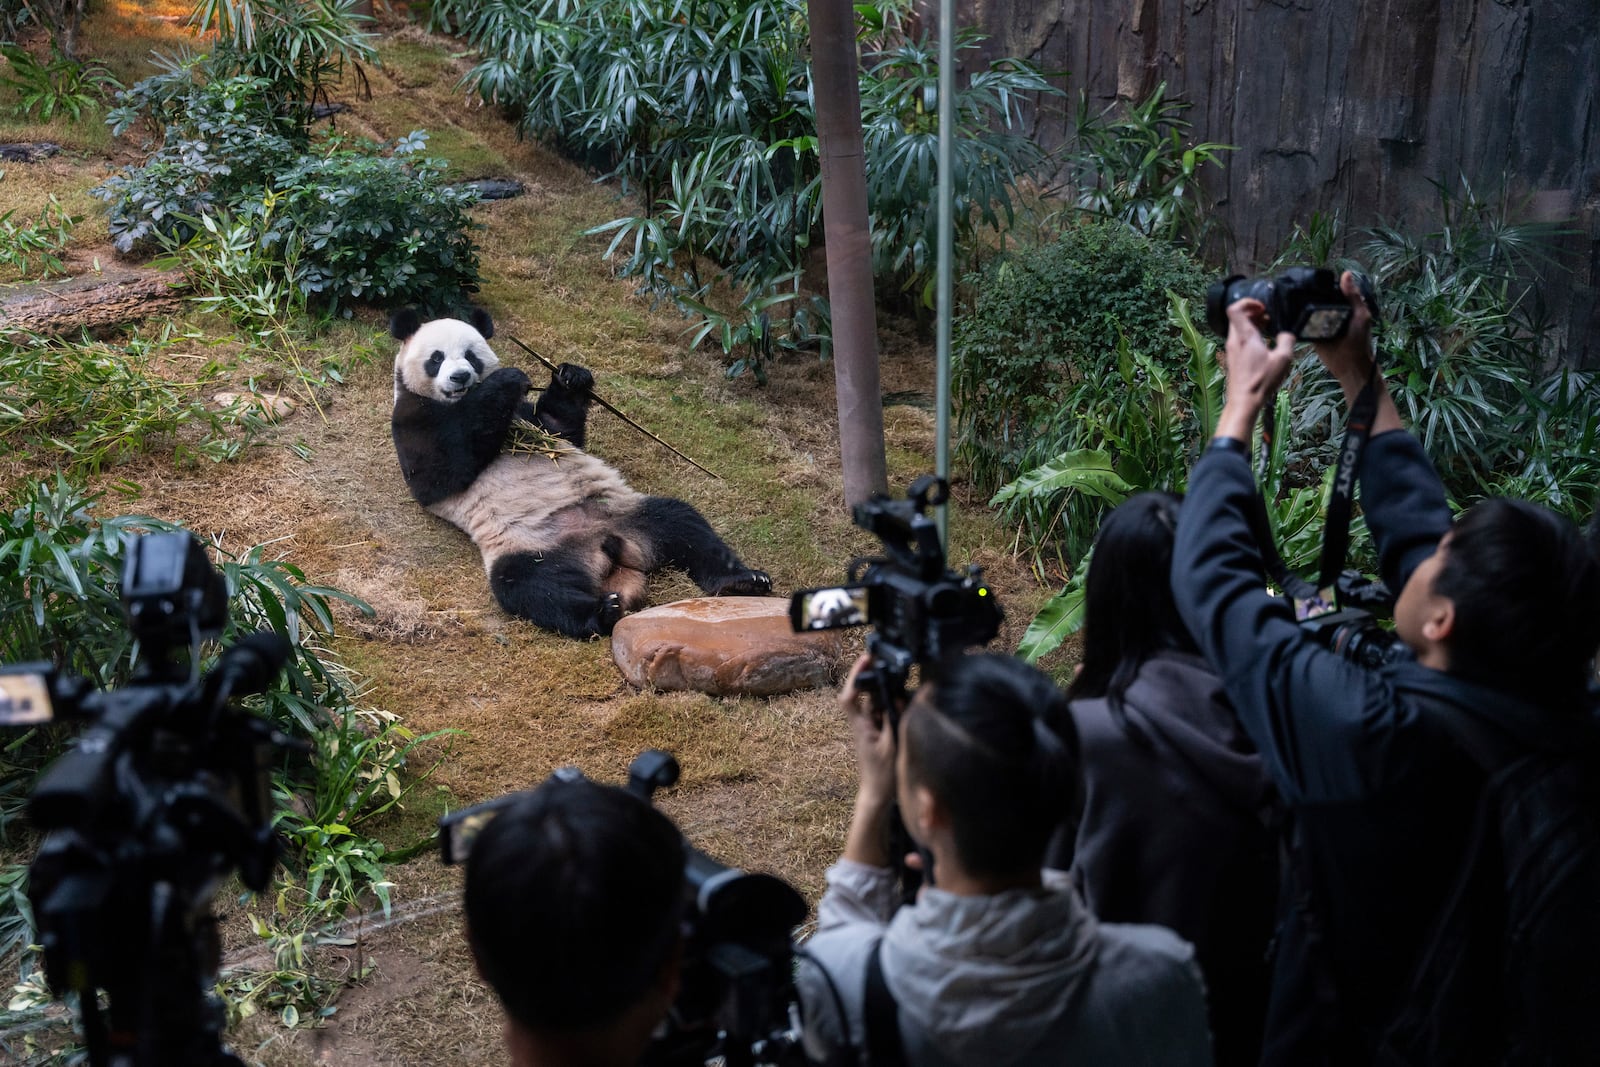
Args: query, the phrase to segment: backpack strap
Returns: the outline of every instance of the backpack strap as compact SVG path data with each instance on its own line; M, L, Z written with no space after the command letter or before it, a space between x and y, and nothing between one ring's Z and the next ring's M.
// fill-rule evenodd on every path
M868 957L863 1014L866 1050L870 1067L905 1067L905 1054L898 1018L898 1005L884 979L881 960L883 943L881 937Z

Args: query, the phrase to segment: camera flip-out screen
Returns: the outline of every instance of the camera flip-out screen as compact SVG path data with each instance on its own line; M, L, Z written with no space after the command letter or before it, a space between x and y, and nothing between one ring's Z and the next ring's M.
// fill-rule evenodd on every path
M791 620L796 632L832 629L866 625L872 620L869 586L828 587L797 592L791 600Z
M37 673L0 673L0 726L27 726L50 722L54 717L46 677Z

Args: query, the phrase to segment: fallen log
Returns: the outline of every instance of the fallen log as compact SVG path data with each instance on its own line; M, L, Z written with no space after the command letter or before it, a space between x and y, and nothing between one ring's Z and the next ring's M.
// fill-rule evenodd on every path
M181 275L165 272L146 272L87 275L61 281L0 286L0 332L27 331L45 335L59 335L118 325L177 310L187 285Z

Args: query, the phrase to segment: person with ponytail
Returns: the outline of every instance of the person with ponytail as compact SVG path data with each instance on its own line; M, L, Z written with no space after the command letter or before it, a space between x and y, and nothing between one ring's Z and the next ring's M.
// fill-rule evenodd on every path
M1278 865L1271 790L1258 754L1234 715L1221 684L1181 621L1171 590L1170 573L1180 496L1150 491L1131 497L1106 516L1098 534L1085 585L1084 644L1080 670L1066 693L1081 745L1086 789L1085 811L1074 835L1060 834L1048 862L1051 868L1072 870L1091 910L1102 921L1159 924L1193 942L1207 988L1218 1065L1255 1065L1260 1052L1270 974L1266 956L1274 921Z
M806 944L799 973L808 1051L823 1064L930 1067L1082 1064L1203 1065L1212 1063L1204 989L1191 947L1165 928L1098 923L1068 880L1044 875L1046 849L1060 825L1076 820L1082 801L1081 755L1064 696L1047 675L1011 657L976 653L958 658L917 691L892 730L855 682L870 660L858 660L839 698L856 742L859 789L843 856L829 869L815 936ZM925 883L913 904L901 907L888 844L891 815L897 809L921 856Z

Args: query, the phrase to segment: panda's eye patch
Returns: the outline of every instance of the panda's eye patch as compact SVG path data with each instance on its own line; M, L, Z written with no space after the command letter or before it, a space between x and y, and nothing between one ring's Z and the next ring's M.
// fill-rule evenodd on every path
M424 370L428 377L432 378L436 376L441 366L445 356L442 351L436 350L429 355L424 365Z
M483 363L479 356L472 350L466 351L466 358L475 373L481 376L483 369Z

